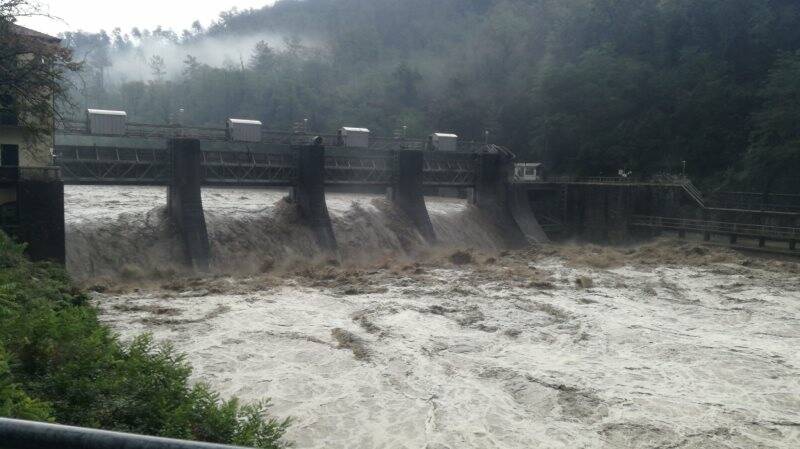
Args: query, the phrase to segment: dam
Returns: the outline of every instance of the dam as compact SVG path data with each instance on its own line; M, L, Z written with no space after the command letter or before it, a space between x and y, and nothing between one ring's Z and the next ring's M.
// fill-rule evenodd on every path
M128 124L98 131L85 123L67 122L56 134L53 167L3 167L0 183L5 194L17 199L4 204L0 226L28 243L28 254L37 259L65 260L63 233L63 185L165 186L167 218L182 240L183 253L177 259L191 268L207 272L211 258L201 190L212 187L284 188L303 225L312 229L321 252L336 253L337 244L325 203L326 192L370 192L382 194L405 218L409 219L430 245L438 241L423 199L443 192L466 199L501 228L507 249L558 239L578 238L589 242L617 244L651 238L664 232L701 235L705 242L725 237L727 245L746 248L749 240L757 250L797 254L797 242L800 238L800 204L780 209L767 204L753 205L751 197L731 207L706 197L686 178L644 179L556 176L522 179L516 176L514 153L498 145L452 140L438 151L433 143L418 139L365 137L364 142L346 141L343 136L269 131L247 122L248 140L236 140L229 129Z

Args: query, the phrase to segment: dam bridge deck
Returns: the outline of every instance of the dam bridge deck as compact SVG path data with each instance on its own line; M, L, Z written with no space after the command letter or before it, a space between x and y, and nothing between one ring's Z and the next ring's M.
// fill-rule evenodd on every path
M169 185L173 180L172 156L169 149L121 147L75 146L57 145L55 151L55 165L60 168L62 180L67 184ZM276 149L263 147L241 151L201 150L202 185L214 186L292 186L297 177L297 156L290 147ZM388 186L392 184L395 175L397 158L396 151L362 151L338 147L326 148L324 171L324 183L330 185L371 185ZM426 152L423 161L423 185L431 187L472 187L475 183L477 166L474 153L442 153Z

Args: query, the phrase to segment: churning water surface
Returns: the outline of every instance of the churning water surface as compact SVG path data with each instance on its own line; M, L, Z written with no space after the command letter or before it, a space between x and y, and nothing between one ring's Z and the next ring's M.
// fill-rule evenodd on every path
M249 402L271 397L273 415L295 417L287 436L299 448L524 448L667 447L712 448L800 447L800 271L796 264L747 259L739 254L664 242L623 250L571 245L505 253L489 220L459 200L429 199L428 205L441 246L430 249L402 216L378 196L329 194L328 204L342 251L337 260L319 256L313 238L282 198L286 192L236 189L207 189L203 194L214 260L213 274L197 279L182 277L177 263L181 249L164 216L165 190L157 188L67 187L68 269L80 280L106 292L93 295L103 319L126 339L145 331L185 352L195 369L194 378Z

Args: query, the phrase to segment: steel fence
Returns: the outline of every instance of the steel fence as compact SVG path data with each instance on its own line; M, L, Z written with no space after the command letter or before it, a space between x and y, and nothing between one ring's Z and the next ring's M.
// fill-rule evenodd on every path
M635 227L643 227L689 231L726 235L738 235L750 237L765 238L775 240L800 240L800 228L747 224L693 219L647 216L634 216L630 224Z

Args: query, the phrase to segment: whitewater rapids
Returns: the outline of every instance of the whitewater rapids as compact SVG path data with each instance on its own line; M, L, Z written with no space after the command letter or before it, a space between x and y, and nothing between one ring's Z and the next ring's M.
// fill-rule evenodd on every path
M179 248L163 221L164 189L92 187L67 187L68 269L85 282L104 283L94 297L103 319L126 339L146 331L186 353L196 379L208 382L224 395L253 401L271 397L274 416L295 418L286 438L300 448L725 448L800 448L800 268L795 263L755 260L730 252L667 242L623 250L577 246L551 247L511 253L501 252L500 237L481 215L458 200L433 199L427 205L444 250L425 248L419 235L379 198L365 195L329 195L328 204L343 252L357 261L314 260L314 241L280 201L284 192L209 189L203 192L217 275L195 280L160 268ZM467 253L453 253L458 247L474 249Z
M162 187L67 186L65 190L67 265L69 271L78 281L123 275L141 278L159 277L182 271L183 252L180 240L166 216L166 189ZM289 193L279 190L237 189L204 189L202 193L212 257L211 270L218 274L251 274L280 263L309 260L320 255L313 233L302 225L294 207L282 201ZM398 212L381 195L329 194L327 203L340 249L338 258L350 261L411 254L428 249L421 235L404 215ZM499 249L503 239L493 231L491 219L466 206L464 201L435 198L428 201L431 219L441 245L445 247L466 246L485 249Z

